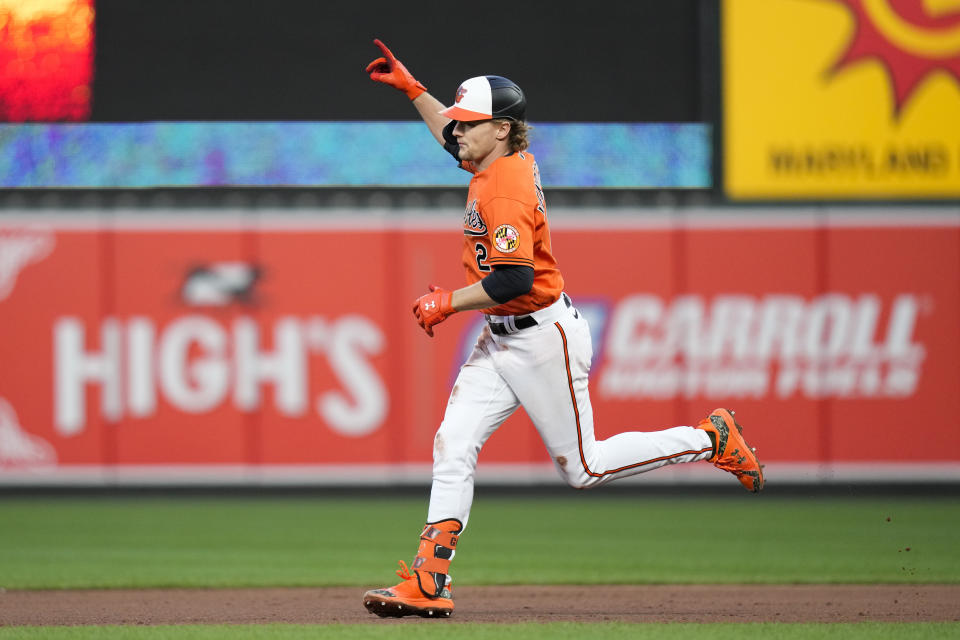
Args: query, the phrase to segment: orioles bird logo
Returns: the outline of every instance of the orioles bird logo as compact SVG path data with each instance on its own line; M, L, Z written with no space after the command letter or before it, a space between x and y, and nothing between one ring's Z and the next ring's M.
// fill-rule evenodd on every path
M463 86L460 86L456 92L455 103L456 104L460 103L467 91Z
M960 90L960 0L833 0L846 6L853 13L854 23L853 35L845 51L829 70L829 74L833 75L862 60L876 59L883 65L890 79L894 102L894 118L898 117L916 89L931 74L941 71L954 78Z

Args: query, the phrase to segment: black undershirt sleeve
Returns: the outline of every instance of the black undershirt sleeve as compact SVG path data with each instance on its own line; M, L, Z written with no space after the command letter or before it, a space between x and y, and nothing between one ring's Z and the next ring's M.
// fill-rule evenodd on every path
M534 282L534 268L524 265L501 265L495 267L492 273L482 279L481 283L488 296L499 304L503 304L517 297L530 292Z

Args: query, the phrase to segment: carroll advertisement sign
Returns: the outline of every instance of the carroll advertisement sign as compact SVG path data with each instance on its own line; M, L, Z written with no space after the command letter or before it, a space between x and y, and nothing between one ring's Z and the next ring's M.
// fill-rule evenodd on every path
M374 472L389 475L413 467L428 473L433 439L457 368L483 323L479 313L456 314L427 339L410 316L410 303L431 281L455 287L462 280L456 222L448 228L437 218L393 228L353 228L349 218L237 227L190 218L190 226L156 225L131 217L108 226L78 216L59 226L6 216L0 233L0 481L18 482L90 472L118 480L147 471L174 482L199 469L209 481L237 468L252 478L289 474L307 480L322 472L326 481L363 482ZM960 379L960 226L955 218L921 226L754 227L738 222L716 226L576 227L557 219L554 240L574 303L590 319L595 349L591 386L598 436L694 423L716 406L732 405L749 427L772 473L783 464L840 469L855 463L893 472L907 464L960 466L957 423ZM484 449L480 462L523 469L549 463L525 415L511 417Z
M807 298L795 294L773 293L760 296L724 294L709 299L701 295L681 295L668 300L647 294L634 294L619 302L606 340L609 350L598 382L601 394L609 398L669 399L678 397L789 398L799 394L806 397L879 398L908 398L917 391L926 349L915 338L921 303L917 294L900 294L887 302L873 292L855 296L833 293ZM880 316L888 318L880 327Z
M723 5L724 167L726 192L732 198L865 198L905 197L953 198L960 194L960 3L950 0L726 0Z

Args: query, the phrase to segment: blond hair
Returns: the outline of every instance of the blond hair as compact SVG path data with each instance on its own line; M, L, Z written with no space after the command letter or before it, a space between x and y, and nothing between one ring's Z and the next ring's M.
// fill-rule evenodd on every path
M518 152L526 150L529 146L529 135L532 127L525 122L505 118L495 119L493 120L498 125L507 121L511 126L508 138L508 146L512 152Z

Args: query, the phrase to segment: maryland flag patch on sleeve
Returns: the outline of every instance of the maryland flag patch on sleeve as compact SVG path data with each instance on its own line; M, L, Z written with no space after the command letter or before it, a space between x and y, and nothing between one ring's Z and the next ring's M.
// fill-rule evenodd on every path
M508 224L504 224L497 227L494 232L494 243L498 251L502 253L511 253L517 250L520 243L519 234L516 228Z

